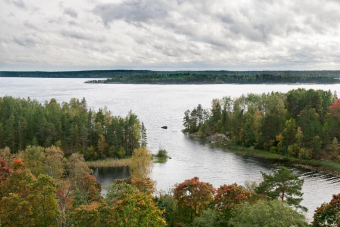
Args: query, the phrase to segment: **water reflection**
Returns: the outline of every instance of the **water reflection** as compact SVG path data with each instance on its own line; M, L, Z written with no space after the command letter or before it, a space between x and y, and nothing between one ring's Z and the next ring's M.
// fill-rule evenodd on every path
M93 168L94 172L93 174L100 183L105 186L106 185L108 185L112 183L117 179L121 179L128 178L130 175L129 171L129 167L107 167L105 168Z

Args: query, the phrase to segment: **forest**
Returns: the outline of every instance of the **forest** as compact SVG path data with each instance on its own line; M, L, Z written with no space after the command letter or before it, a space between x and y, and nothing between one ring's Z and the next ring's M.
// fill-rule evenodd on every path
M121 83L144 84L227 84L267 84L302 83L308 83L329 84L340 83L339 74L335 74L319 72L320 73L312 72L308 73L296 72L283 72L279 73L267 71L261 72L257 72L257 74L253 74L253 72L240 72L218 71L208 72L210 71L203 71L199 72L167 72L148 74L139 74L109 78L105 80L93 80L85 82L87 83Z
M122 158L132 155L133 150L142 146L146 146L146 130L143 123L141 124L137 116L131 112L125 117L113 116L107 108L102 108L97 111L93 110L87 108L86 100L71 99L69 102L58 103L54 98L42 104L35 100L9 97L0 97L0 148L8 147L12 153L17 153L29 146L35 146L48 147L55 145L64 151L66 155L77 153L82 154L86 160L94 160L108 158Z
M281 154L290 157L295 157L303 159L322 159L340 162L340 152L339 148L340 130L340 99L337 99L337 94L330 91L307 89L300 88L292 90L287 93L282 93L274 92L266 94L253 94L243 95L237 98L226 97L213 100L211 109L204 109L200 104L192 110L187 110L183 120L185 131L197 136L205 138L218 133L222 134L233 143L247 147L262 149Z

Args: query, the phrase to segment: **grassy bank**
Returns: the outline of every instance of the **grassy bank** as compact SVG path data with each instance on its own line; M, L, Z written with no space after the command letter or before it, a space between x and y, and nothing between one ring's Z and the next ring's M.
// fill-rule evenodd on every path
M156 163L163 163L167 162L168 157L167 156L163 157L158 157L154 155L151 157L153 158L153 162Z
M269 152L264 150L256 149L249 148L232 144L222 144L216 143L210 145L220 147L227 151L231 151L232 152L240 155L247 156L262 158L277 161L283 161L293 165L297 167L307 169L313 171L323 172L329 174L340 177L340 163L331 161L323 160L308 160L285 156L280 154L274 153Z
M127 159L108 159L92 161L86 161L86 163L90 168L107 167L119 167L130 166L131 162L131 159L129 158L125 158Z

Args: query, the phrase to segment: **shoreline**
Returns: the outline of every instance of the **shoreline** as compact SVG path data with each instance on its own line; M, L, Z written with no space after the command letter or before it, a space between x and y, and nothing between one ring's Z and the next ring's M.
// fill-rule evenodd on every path
M259 149L255 149L244 147L240 145L236 145L229 142L225 143L218 143L220 142L212 143L208 142L201 138L189 136L190 138L203 144L208 144L218 148L222 148L222 151L235 153L243 156L259 158L276 161L286 162L296 167L301 168L306 170L315 171L320 173L329 174L336 177L340 177L340 163L332 161L324 160L317 160L313 159L309 160L296 158L294 157L290 157L283 155Z

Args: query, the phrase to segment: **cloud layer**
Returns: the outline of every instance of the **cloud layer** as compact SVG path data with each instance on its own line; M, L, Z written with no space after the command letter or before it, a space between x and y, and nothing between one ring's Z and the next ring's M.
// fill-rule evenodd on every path
M196 69L259 70L275 69L282 70L340 69L340 2L336 0L283 1L267 0L242 0L236 1L214 0L124 0L120 1L98 0L49 1L39 0L26 1L18 0L0 0L0 70L60 70L125 68L146 69Z

